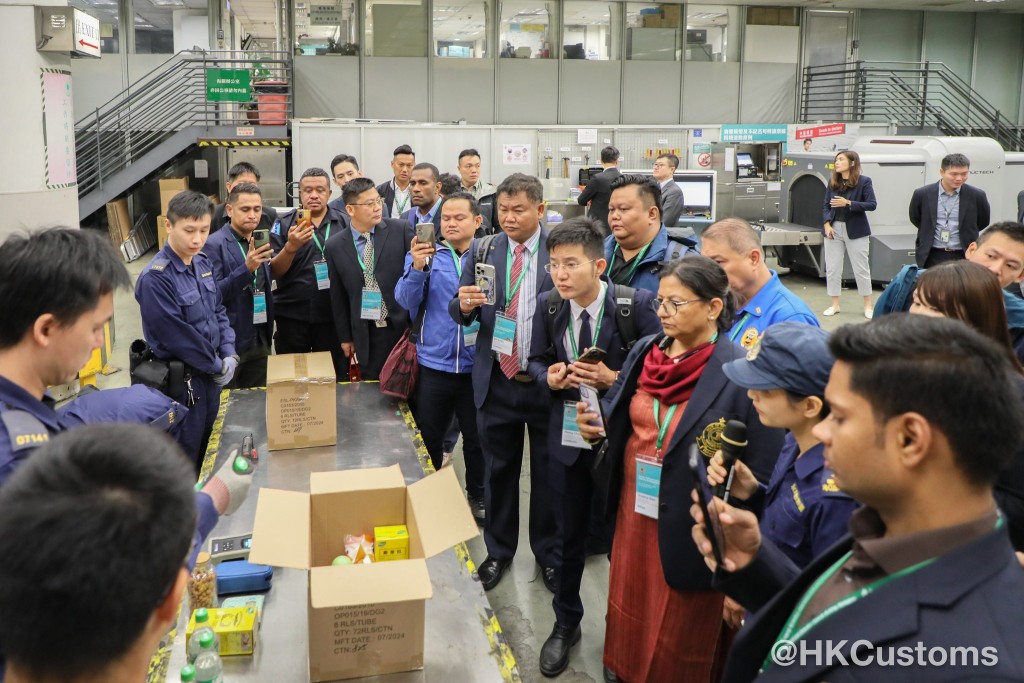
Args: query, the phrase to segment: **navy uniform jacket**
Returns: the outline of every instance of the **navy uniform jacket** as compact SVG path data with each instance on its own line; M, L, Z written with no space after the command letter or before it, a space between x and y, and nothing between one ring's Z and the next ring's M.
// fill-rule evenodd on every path
M318 290L314 263L325 259L315 241L311 240L298 249L288 271L276 279L277 287L274 292L276 317L310 323L333 323L329 289ZM320 246L326 249L326 239L344 231L347 224L338 210L329 207L319 229L314 231ZM280 253L286 245L289 231L295 226L297 212L293 211L274 225L269 236L274 254ZM330 224L330 235L326 234Z
M552 327L554 341L550 337L548 330L548 306L545 295L538 303L534 321L528 372L540 386L547 386L547 374L549 366L562 362L568 364L573 361L566 347L565 337L571 317L571 304L564 300L554 318ZM593 346L606 351L608 355L604 362L611 370L621 370L629 351L626 341L621 338L615 319L617 309L612 287L606 287L603 318ZM561 446L563 401L580 401L580 395L577 389L552 391L552 408L549 429L549 453L565 466L571 467L581 455L582 449ZM633 310L639 337L645 337L659 332L662 328L660 322L650 303L654 295L644 290L635 290ZM592 331L597 329L597 321L591 321Z
M824 465L823 444L817 444L798 458L800 448L791 433L787 435L768 486L760 485L758 492L749 501L734 501L749 508L758 515L763 536L770 539L799 567L805 567L816 557L847 535L850 515L861 505L837 488L831 470Z
M140 306L143 333L155 356L162 360L180 360L200 373L217 374L222 370L222 359L235 354L235 335L230 325L214 276L212 263L201 253L194 257L190 266L186 266L167 243L141 273L136 284L135 295Z
M877 204L871 179L865 176L861 176L857 185L845 193L840 193L832 189L831 185L827 186L823 206L823 222L830 223L836 219L837 209L829 205L832 198L841 196L852 201L850 207L844 207L846 212L846 224L847 234L850 239L857 239L871 235L869 223L865 211L875 211Z
M783 443L783 430L763 427L745 390L730 382L721 370L724 363L745 356L744 350L720 336L668 445L664 449L659 501L658 535L661 564L668 585L677 590L705 590L711 586L711 575L690 536L694 522L689 512L693 482L688 463L690 446L697 442L706 460L720 447L720 435L727 421L736 419L746 423L749 444L745 452L744 461L759 480L768 479ZM609 511L617 508L622 486L625 447L632 430L629 414L629 405L636 391L644 360L651 347L665 338L662 333L641 340L633 347L616 382L601 401L608 437L606 456L595 473L598 489L606 487Z
M949 552L918 571L878 588L875 592L825 619L804 636L809 657L806 665L784 666L772 665L759 676L758 671L797 604L813 582L852 548L852 536L847 536L815 560L801 573L772 543L764 543L752 563L736 574L717 574L715 586L756 613L737 634L731 648L722 683L744 683L756 679L760 683L796 683L824 681L831 683L902 683L970 681L1024 681L1024 652L1021 648L1020 618L1024 611L1024 571L1013 552L1005 526ZM953 657L953 648L974 647L980 655L983 648L995 648L998 661L994 666L855 666L824 667L828 640L850 662L852 645L864 640L886 650L885 659L890 660L889 648L908 648L915 659L917 646L944 649L947 657ZM857 652L861 658L879 653L859 643ZM815 658L812 648L819 644L824 654Z
M264 340L269 342L273 321L273 296L269 263L262 265L257 271L260 275L259 285L266 297L268 322L257 326L253 324L254 290L254 273L248 272L243 251L248 252L249 242L235 232L228 223L210 236L202 252L211 260L215 278L226 310L230 326L234 330L236 350L241 353L259 343L258 333L261 327L265 332Z
M499 305L486 305L478 307L465 316L461 312L457 295L449 303L449 315L459 324L465 326L479 320L481 325L476 342L476 353L472 374L475 405L478 409L482 407L486 398L494 363L500 363L492 349L492 344L496 313L506 299L505 280L507 269L506 256L510 241L504 232L493 237L487 253L482 255L482 262L495 266L496 301ZM536 260L537 280L535 284L539 308L543 305L544 293L554 287L550 276L542 267L550 261L546 243L548 231L541 225ZM469 249L471 255L463 269L460 286L475 286L475 267L480 239L474 239Z

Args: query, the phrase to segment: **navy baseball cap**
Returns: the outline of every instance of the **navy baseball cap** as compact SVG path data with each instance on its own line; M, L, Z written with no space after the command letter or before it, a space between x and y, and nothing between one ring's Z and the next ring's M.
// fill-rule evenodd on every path
M805 323L793 322L781 322L767 328L747 354L746 358L731 361L723 365L723 371L730 381L744 388L760 390L785 389L799 396L823 396L834 361L828 346L829 334L820 328Z

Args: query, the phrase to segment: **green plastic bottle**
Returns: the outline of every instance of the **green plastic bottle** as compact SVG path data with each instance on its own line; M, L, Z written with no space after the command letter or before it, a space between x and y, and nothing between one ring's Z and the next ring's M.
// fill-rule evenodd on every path
M196 672L194 666L191 664L187 664L181 669L180 678L181 683L194 683L196 679Z
M195 662L196 683L223 683L223 668L221 659L217 651L213 649L213 634L207 632L200 636L201 651Z
M202 635L207 633L211 635L212 639L212 649L219 654L219 638L209 623L209 616L207 608L200 608L195 611L195 629L188 644L187 653L189 663L194 663L202 650Z

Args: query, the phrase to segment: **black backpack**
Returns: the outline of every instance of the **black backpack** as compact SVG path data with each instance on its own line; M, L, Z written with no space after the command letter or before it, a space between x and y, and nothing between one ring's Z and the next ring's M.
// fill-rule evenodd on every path
M639 331L634 313L635 297L635 289L620 284L610 284L616 304L615 323L620 338L624 344L622 350L628 353L639 338ZM545 326L550 340L554 341L554 319L565 302L555 288L548 291L545 302L547 306L547 314L545 318Z

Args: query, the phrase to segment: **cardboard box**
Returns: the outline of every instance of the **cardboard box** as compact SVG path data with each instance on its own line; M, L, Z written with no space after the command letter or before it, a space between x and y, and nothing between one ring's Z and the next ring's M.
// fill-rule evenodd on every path
M112 241L115 246L119 246L128 239L133 226L128 206L128 202L127 198L123 198L107 203L106 207L108 223L108 231Z
M433 595L426 560L479 533L453 469L447 467L406 487L399 465L386 468L361 469L311 474L309 493L262 488L259 493L249 560L254 563L308 570L309 681L340 680L423 668L425 601ZM404 523L409 529L409 560L331 567L331 560L344 552L344 535L368 532L375 527Z
M208 608L210 625L219 638L219 655L226 656L252 655L255 649L257 634L257 611L255 607ZM195 627L195 612L193 611L186 629L186 649L192 637Z
M166 216L162 214L157 217L157 232L158 238L157 242L158 250L163 248L167 238Z
M374 539L375 543L374 552L375 561L382 562L409 559L409 534L406 525L394 525L374 527Z
M178 192L189 189L188 177L174 177L170 178L159 179L159 188L161 192L166 191L173 191Z
M318 353L274 355L268 357L266 403L266 416L269 450L275 450L334 445L337 441L336 378L331 355L327 351Z

